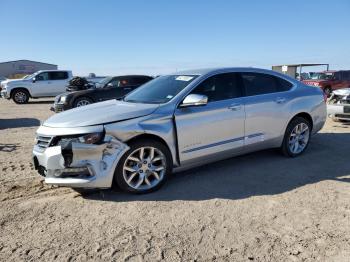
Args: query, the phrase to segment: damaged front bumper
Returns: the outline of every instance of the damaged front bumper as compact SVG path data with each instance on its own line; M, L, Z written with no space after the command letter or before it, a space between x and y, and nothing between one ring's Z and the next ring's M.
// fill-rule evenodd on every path
M1 90L0 93L0 97L7 99L10 99L10 96L8 92L6 91L8 90Z
M328 104L327 107L327 115L331 118L339 120L350 120L350 104L345 104L347 105L341 104Z
M121 157L129 148L126 144L121 142L112 136L106 135L102 143L98 144L87 144L74 142L70 143L69 150L60 145L54 146L50 146L50 141L45 149L38 145L34 145L33 154L33 159L35 167L39 174L45 177L45 183L53 185L84 188L111 188L115 169Z

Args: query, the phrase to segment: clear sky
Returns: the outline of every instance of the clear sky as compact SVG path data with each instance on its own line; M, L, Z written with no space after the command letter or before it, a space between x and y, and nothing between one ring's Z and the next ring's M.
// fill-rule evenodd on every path
M260 0L231 1L227 0L206 1L202 0L151 0L97 1L71 0L47 1L33 0L29 1L7 0L0 0L0 61L27 59L57 64L61 69L72 69L74 73L83 75L93 72L99 75L115 75L125 73L139 73L160 74L185 69L224 66L249 66L269 68L274 64L314 62L330 63L332 69L350 69L350 0Z

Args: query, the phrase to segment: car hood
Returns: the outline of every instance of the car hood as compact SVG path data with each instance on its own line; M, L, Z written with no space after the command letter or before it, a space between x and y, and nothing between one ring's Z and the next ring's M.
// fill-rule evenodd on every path
M5 84L6 83L8 85L17 85L23 83L27 83L28 81L29 80L19 79L16 79L12 80L6 80L1 83Z
M341 89L335 90L334 89L333 94L340 96L349 96L350 94L350 88L345 88Z
M121 121L144 116L152 113L160 106L157 104L151 104L131 103L115 100L108 100L110 101L101 102L93 104L78 108L71 109L54 115L44 122L43 125L49 127L65 128L70 127L81 127L97 125L108 123Z

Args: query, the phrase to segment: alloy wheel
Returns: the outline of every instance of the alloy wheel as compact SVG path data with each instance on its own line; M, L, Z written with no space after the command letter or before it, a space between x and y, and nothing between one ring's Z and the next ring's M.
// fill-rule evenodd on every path
M163 180L166 169L166 160L165 156L159 149L152 147L141 147L130 153L126 159L123 166L123 176L126 183L132 188L138 190L147 190L152 188L156 186Z
M25 92L21 91L17 91L14 96L14 98L18 103L22 103L26 102L27 98L27 96Z
M295 126L290 135L288 143L290 151L294 154L298 154L302 152L306 147L308 143L310 137L310 133L308 125L305 123L299 123L299 124Z
M90 101L86 100L79 100L76 105L76 107L78 107L85 106L90 104Z

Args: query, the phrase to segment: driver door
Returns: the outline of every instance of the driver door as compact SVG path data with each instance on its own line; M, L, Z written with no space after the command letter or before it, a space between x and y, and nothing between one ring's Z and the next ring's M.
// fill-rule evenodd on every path
M31 93L33 97L39 96L37 97L51 96L54 87L51 82L49 78L49 73L47 72L43 72L35 76L35 83L34 81L31 85Z
M205 80L196 87L190 94L195 94L206 95L208 98L208 102L205 106L179 107L175 110L175 118L178 141L179 155L181 164L196 162L211 158L215 155L219 156L227 154L228 155L243 149L244 143L244 132L245 110L243 99L243 87L240 83L240 79L238 73L226 73L213 76Z

